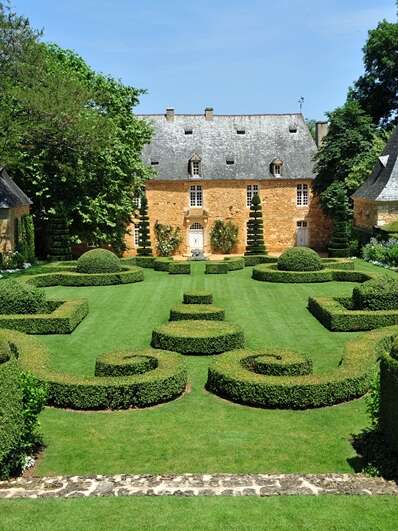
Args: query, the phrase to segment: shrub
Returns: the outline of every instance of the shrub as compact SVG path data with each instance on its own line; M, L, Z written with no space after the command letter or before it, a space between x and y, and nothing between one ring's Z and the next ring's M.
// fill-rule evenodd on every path
M182 240L182 236L180 227L176 227L174 228L170 225L159 223L157 220L154 227L155 234L157 241L157 249L160 255L164 257L173 255L178 248Z
M158 258L155 258L153 262L154 270L159 271L169 271L169 264L173 261L172 258L168 257L162 257Z
M89 286L99 286L125 284L139 282L144 280L144 275L142 269L135 267L124 267L120 272L112 273L105 273L89 274L77 273L73 271L63 271L51 273L40 274L29 277L25 277L27 284L42 287L54 286L59 285L74 287Z
M71 248L71 241L68 223L64 216L54 216L49 220L48 233L48 258L55 261L67 261L72 259Z
M227 274L229 269L228 266L227 262L224 262L210 261L205 263L205 273L208 274Z
M113 273L121 271L121 263L119 258L115 254L108 250L104 249L94 249L84 253L77 261L77 272L86 274L107 273Z
M318 271L322 269L322 261L318 254L312 249L305 247L294 247L285 251L278 259L277 266L279 270L286 271Z
M120 376L127 376L145 373L158 367L158 361L156 357L141 354L129 351L118 351L116 352L105 353L97 357L95 368L95 376L111 376L115 377Z
M211 304L179 304L172 307L170 311L170 321L185 320L217 320L221 321L224 320L225 314L223 309L218 307Z
M259 195L255 193L252 200L250 208L249 220L247 223L247 243L245 255L266 255L267 253L264 241L262 213L261 201Z
M51 357L46 347L33 338L17 332L7 331L6 333L11 343L15 345L18 355L18 363L25 370L33 374L38 380L46 385L48 390L47 403L56 407L79 409L123 409L133 407L146 407L175 399L184 392L187 380L187 373L183 358L174 352L167 352L150 349L146 349L136 352L137 355L155 358L158 364L157 368L144 373L127 376L109 377L111 376L86 377L58 372L51 368Z
M311 374L312 372L312 360L302 356L295 352L283 350L271 349L267 349L243 359L241 363L243 367L258 374L278 376L293 376Z
M213 303L213 296L211 292L203 290L192 290L183 294L183 304L207 304L209 305Z
M246 255L246 253L244 257L245 265L246 267L253 266L263 263L275 263L277 262L277 258L268 256L266 255Z
M386 351L381 358L380 369L380 428L388 445L394 454L398 455L398 375L397 338L395 338L390 352Z
M231 252L238 239L238 234L239 230L238 226L231 221L216 220L213 225L211 231L211 245L214 251L219 252L226 254L232 253Z
M151 246L149 224L148 207L148 203L145 192L141 197L141 202L139 210L139 245L137 249L137 256L152 256L152 250Z
M205 355L216 354L237 348L242 347L244 343L244 337L242 329L238 326L230 323L225 322L202 320L196 321L180 321L170 322L155 329L152 334L152 346L156 348L161 348L178 352L185 354L192 354Z
M327 282L333 280L333 270L329 269L325 269L317 271L284 271L277 269L277 266L273 264L261 264L254 267L252 271L252 278L256 280L272 282L293 283L304 283Z
M34 230L33 219L31 215L25 215L20 218L16 218L17 224L17 243L16 247L23 257L24 261L32 264L35 260L35 249Z
M353 289L353 300L354 308L358 309L377 310L398 310L398 280L387 275L381 275L365 282L360 286Z
M339 198L334 213L333 233L328 247L329 256L334 257L347 257L350 253L350 237L348 223L348 202L345 194Z
M144 268L154 268L154 265L155 257L151 256L136 256L135 258L135 262L137 266Z
M0 280L0 315L5 314L33 314L42 312L46 310L45 292L43 290L31 285L11 279Z
M243 257L225 257L224 260L227 263L228 271L233 271L237 270L244 269L245 265L245 261Z
M175 275L176 274L191 274L191 266L189 262L183 261L174 261L169 264L169 274Z
M299 409L328 406L363 396L369 389L376 361L391 342L391 336L398 332L397 327L373 331L352 340L346 344L344 354L337 368L323 374L310 374L295 376L279 376L259 374L248 369L245 365L248 359L261 355L261 351L257 352L242 350L236 350L221 355L213 362L208 371L207 389L223 397L239 403L260 407Z

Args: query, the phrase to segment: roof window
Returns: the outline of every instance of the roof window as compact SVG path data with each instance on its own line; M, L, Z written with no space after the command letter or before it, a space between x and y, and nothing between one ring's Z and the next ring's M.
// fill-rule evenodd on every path
M152 158L151 163L152 166L159 165L159 160L155 159L153 159Z
M227 157L226 160L226 164L229 165L233 165L235 161L234 160L232 157Z
M244 128L240 128L236 130L236 133L239 135L244 135L246 132Z
M193 132L192 128L185 128L184 131L185 135L192 135L193 133Z

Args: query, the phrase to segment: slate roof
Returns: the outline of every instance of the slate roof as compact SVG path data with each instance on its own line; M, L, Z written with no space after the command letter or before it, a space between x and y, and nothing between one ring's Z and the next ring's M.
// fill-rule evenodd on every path
M0 208L13 208L22 206L31 205L32 201L28 197L17 185L8 174L4 168L0 166Z
M201 180L212 179L243 179L247 180L276 179L314 179L313 157L317 149L302 114L259 115L214 115L213 120L206 120L204 115L174 114L174 121L167 121L164 114L137 115L153 124L154 133L151 143L143 148L143 160L148 164L157 160L157 165L152 167L157 173L156 180L186 180L191 178L188 171L189 159L196 153L201 159ZM278 157L283 163L281 176L275 177L270 170L270 163ZM193 134L185 134L185 129L191 129ZM236 130L244 130L246 134L238 134ZM233 160L233 164L227 164L226 159Z
M362 198L377 201L398 201L398 126L390 138L382 154L379 158L371 174L368 178L352 196L354 198Z

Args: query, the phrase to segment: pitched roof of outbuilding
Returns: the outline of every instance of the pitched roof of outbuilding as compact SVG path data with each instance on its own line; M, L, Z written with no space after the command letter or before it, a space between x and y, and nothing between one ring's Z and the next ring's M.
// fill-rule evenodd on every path
M23 206L31 205L32 201L28 197L18 186L8 174L4 167L0 167L0 208L13 208Z
M398 201L398 126L390 138L382 154L379 158L371 174L368 178L351 197L355 198L361 198L376 201Z
M201 179L246 179L250 180L273 179L314 179L313 157L317 149L302 114L214 115L212 120L206 120L205 115L175 114L173 121L168 121L163 113L155 115L137 115L153 124L154 131L152 142L143 149L143 159L148 165L153 161L158 163L153 167L157 173L155 179L166 180L189 180L188 162L195 153L201 159ZM275 158L283 160L282 174L276 178L271 172L270 165ZM185 134L185 130L192 130L192 134ZM245 132L238 135L237 130Z

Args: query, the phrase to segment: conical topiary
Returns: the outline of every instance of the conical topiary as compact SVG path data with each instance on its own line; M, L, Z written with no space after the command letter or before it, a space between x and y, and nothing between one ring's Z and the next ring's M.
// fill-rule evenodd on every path
M144 192L141 198L141 203L139 211L139 226L138 224L139 232L139 245L137 249L137 256L153 256L151 245L150 237L149 222L148 209L148 205L147 198Z
M328 252L330 257L347 257L350 255L350 251L349 230L347 218L346 209L343 205L336 207L334 216L333 229L332 236L328 248Z
M72 259L70 235L68 226L65 217L61 216L54 216L49 220L48 243L48 257L50 260L63 261L67 261Z
M260 196L256 193L253 197L251 203L249 219L247 223L247 243L245 255L266 255L267 253L264 241L262 211Z

